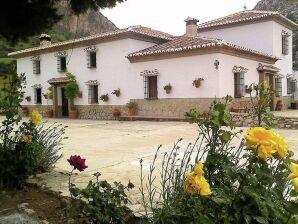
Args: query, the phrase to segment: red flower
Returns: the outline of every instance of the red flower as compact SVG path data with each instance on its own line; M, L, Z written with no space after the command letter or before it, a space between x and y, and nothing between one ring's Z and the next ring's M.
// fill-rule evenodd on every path
M85 170L88 166L85 165L85 159L83 159L79 156L75 155L74 156L70 156L70 158L68 160L69 164L75 168L73 169L76 169L80 171L81 172Z

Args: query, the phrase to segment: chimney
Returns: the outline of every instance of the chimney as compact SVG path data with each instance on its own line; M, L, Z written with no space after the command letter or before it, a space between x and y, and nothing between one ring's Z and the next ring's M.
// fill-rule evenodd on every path
M41 34L39 38L40 42L40 46L46 46L51 45L51 36L47 34Z
M189 17L185 20L186 24L186 35L195 36L197 35L197 31L198 27L197 23L200 21L194 18Z

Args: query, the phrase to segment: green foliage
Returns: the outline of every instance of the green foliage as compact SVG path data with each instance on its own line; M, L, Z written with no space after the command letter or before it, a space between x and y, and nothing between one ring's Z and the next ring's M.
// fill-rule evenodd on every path
M114 182L114 187L105 180L99 180L100 173L95 174L96 178L96 182L90 181L86 188L82 189L77 188L75 184L74 184L69 181L69 190L72 198L69 204L63 204L64 209L68 212L77 214L77 217L83 220L83 223L99 223L104 224L117 223L126 223L130 213L131 213L130 209L126 206L129 202L127 196L125 192L129 187L124 186L118 182ZM72 174L71 172L70 178Z
M53 166L58 160L62 158L62 154L60 152L62 148L62 141L67 138L62 136L65 134L65 129L68 127L61 124L54 123L54 124L49 125L48 126L46 122L43 122L40 126L36 127L36 142L37 142L41 145L42 145L39 159L37 162L37 166L40 172L41 171L46 171L53 167Z
M255 151L245 147L244 140L240 141L236 146L231 143L239 137L240 132L236 133L233 130L233 123L226 104L231 101L231 97L227 96L224 102L220 102L215 100L207 113L202 114L195 110L191 110L187 115L190 122L199 124L199 136L194 144L189 144L186 149L181 150L179 146L181 139L176 143L171 151L164 154L162 158L161 171L155 168L160 151L159 147L149 168L149 174L145 177L143 169L143 163L141 159L141 184L140 191L142 195L142 203L146 214L144 219L148 223L189 223L236 224L240 223L253 224L273 224L296 223L298 212L298 203L297 198L290 198L290 193L293 188L287 178L289 174L288 165L290 155L284 160L279 157L272 157L266 161L258 157ZM189 193L184 189L186 174L191 172L198 161L204 162L204 175L208 182L212 191L211 196L204 196L194 193Z
M166 90L168 89L169 90L173 89L172 88L172 87L170 83L167 84L163 87L165 91Z
M50 28L62 18L62 15L58 14L57 6L56 3L64 1L58 0L55 1L51 0L37 0L33 1L21 0L16 1L9 1L2 5L0 9L0 21L5 21L4 23L0 23L0 36L5 38L11 42L15 42L20 39L25 39L35 34L39 34ZM73 0L66 2L77 15L86 11L90 8L96 10L100 8L109 8L113 7L118 3L124 2L124 0L87 0L83 1Z
M257 117L257 124L259 127L272 128L276 127L277 124L273 114L271 111L272 97L274 95L274 91L270 89L272 87L268 86L268 85L266 81L264 81L257 85L253 84L249 87L251 102L253 106L253 109L250 116ZM252 95L255 94L255 96Z
M137 104L135 101L130 100L126 105L127 108L130 109L136 109L138 105Z
M4 93L0 100L0 109L5 116L5 118L0 127L0 189L5 188L19 188L25 186L27 177L41 171L45 170L60 158L58 152L60 149L60 143L62 139L61 135L64 134L64 129L56 125L45 129L44 126L37 127L31 120L20 123L22 119L18 113L22 99L21 97L23 88L23 83L25 79L24 75L18 75L13 71L11 71L10 75L6 77L6 85L0 90Z
M105 101L103 102L107 102L109 99L109 95L108 94L104 94L100 96L100 100Z
M47 92L48 98L48 99L52 100L53 98L53 88L51 85L48 89L48 94Z
M78 96L79 92L79 86L76 80L74 75L72 73L68 72L67 71L66 75L69 79L69 82L66 84L65 89L65 94L66 98L70 99L71 100L72 100Z

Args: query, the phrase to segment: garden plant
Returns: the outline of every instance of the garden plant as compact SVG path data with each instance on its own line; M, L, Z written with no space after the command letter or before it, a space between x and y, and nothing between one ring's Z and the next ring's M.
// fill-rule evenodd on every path
M182 151L179 146L181 139L174 145L173 149L162 156L161 171L157 167L157 159L160 154L161 145L157 151L147 176L144 174L143 163L141 159L141 184L140 191L142 195L142 202L145 212L144 218L146 223L216 223L247 224L251 223L270 224L291 224L298 223L298 161L293 159L294 153L288 149L288 143L276 132L268 127L268 114L264 113L260 118L259 126L250 128L243 137L242 131L235 131L231 115L227 108L233 97L227 96L224 101L215 100L207 113L202 114L196 110L192 110L187 114L188 122L198 124L199 134L194 144L190 144ZM262 83L259 87L261 91L267 89L266 84ZM261 101L263 96L259 95Z
M23 83L25 80L25 76L16 74L13 70L7 78L7 85L0 90L5 93L0 99L0 108L5 117L0 127L0 189L7 188L23 188L26 184L26 179L31 175L50 169L53 165L62 156L59 152L61 146L61 142L64 138L63 135L65 130L64 126L55 124L47 128L43 122L42 124L42 115L37 111L33 110L30 114L30 119L27 121L23 121L19 111L21 108L22 96Z

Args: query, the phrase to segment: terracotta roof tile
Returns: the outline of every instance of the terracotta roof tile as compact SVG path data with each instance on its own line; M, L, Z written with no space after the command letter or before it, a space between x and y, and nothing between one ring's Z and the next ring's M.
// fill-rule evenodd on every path
M297 29L297 24L280 14L276 11L264 11L246 10L248 11L243 11L210 21L200 24L199 23L198 30L202 30L213 27L218 27L230 24L234 24L241 23L249 21L253 21L260 20L266 18L276 18L280 20L282 20L294 28L296 27Z
M26 53L33 53L38 51L39 52L43 50L51 49L52 48L56 48L60 46L73 46L74 43L82 43L86 41L93 40L99 40L109 38L116 37L123 34L142 35L149 37L156 38L162 40L171 40L174 36L170 34L142 26L132 26L127 28L105 33L92 35L90 36L80 38L61 42L48 45L44 46L40 46L36 47L9 53L8 56L17 56Z
M265 57L278 60L271 55L267 54L247 48L239 46L226 42L225 40L213 38L209 38L198 36L189 36L185 35L183 36L177 37L172 40L162 44L158 44L148 48L135 52L129 54L126 58L135 58L152 55L157 55L173 53L180 52L188 51L198 49L217 47L224 47L232 49Z

